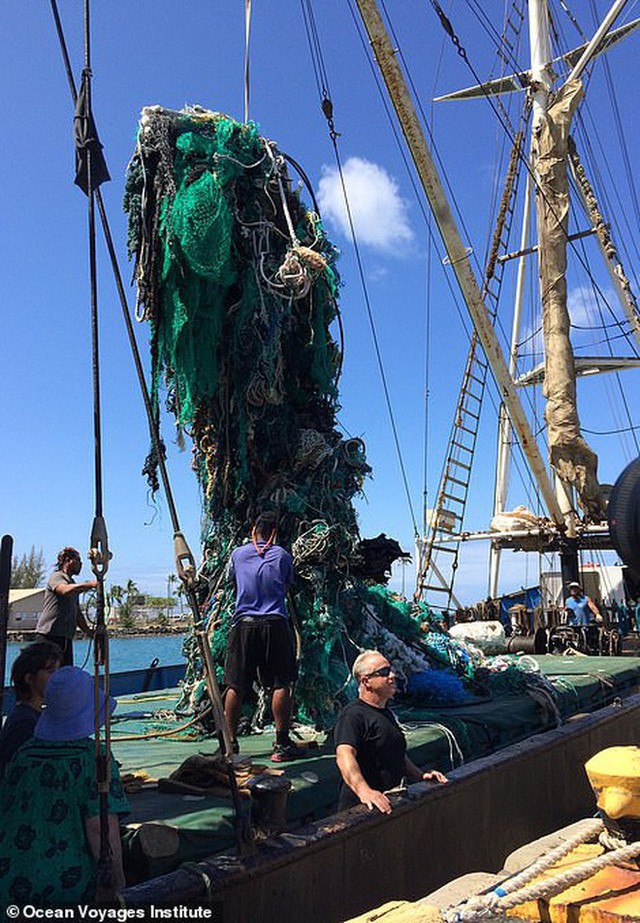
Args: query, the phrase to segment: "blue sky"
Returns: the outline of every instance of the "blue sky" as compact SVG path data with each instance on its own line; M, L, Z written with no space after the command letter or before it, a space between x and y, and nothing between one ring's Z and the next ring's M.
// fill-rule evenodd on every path
M0 5L5 139L0 165L3 302L0 344L3 420L0 459L0 530L14 535L16 552L42 546L48 565L65 543L87 550L93 514L93 446L86 199L73 184L72 109L49 6L42 0ZM425 434L424 402L428 264L426 225L345 2L325 0L315 6L343 160L361 246L366 280L396 418L415 514L421 520ZM356 264L340 210L332 148L320 108L300 5L294 0L254 0L250 113L263 132L304 167L321 199L330 236L339 247L345 343L341 422L347 432L364 437L374 474L357 506L363 536L387 532L411 551L413 530L392 439ZM126 225L121 206L126 165L133 151L140 108L156 103L173 109L192 102L242 118L245 3L198 0L102 0L93 3L93 107L113 180L102 189L125 280L131 277L126 258ZM140 473L148 443L145 418L101 234L98 241L105 513L114 557L107 583L135 579L143 591L162 593L173 569L171 524L161 495L153 504ZM485 101L437 105L434 116L438 148L476 255L482 263L493 187L493 160L502 135ZM436 253L431 258L428 457L429 495L434 496L468 345L468 333L446 286L445 272ZM427 3L408 0L386 3L427 113L431 97L475 82ZM199 497L188 454L171 444L171 419L162 424L170 446L169 467L182 526L197 556L199 534ZM495 411L487 400L469 511L469 528L485 529L490 518ZM636 34L609 57L628 139L640 113L633 88L639 39ZM487 76L494 60L490 40L461 1L446 6L477 73ZM485 595L484 546L467 547L458 579L461 595L470 601ZM82 3L61 0L59 4L77 80L82 66ZM635 448L617 449L601 444L603 480L614 480ZM536 582L536 562L508 556L505 584ZM595 411L594 429L614 428L604 398L586 396L586 407ZM611 114L595 102L594 117L602 117L602 135L614 134ZM502 3L486 2L483 7L499 27ZM614 146L607 158L614 174L625 173ZM592 16L576 4L588 35L593 31ZM137 326L139 348L146 358L147 329ZM591 90L596 99L603 70L595 67ZM570 281L579 314L581 280Z

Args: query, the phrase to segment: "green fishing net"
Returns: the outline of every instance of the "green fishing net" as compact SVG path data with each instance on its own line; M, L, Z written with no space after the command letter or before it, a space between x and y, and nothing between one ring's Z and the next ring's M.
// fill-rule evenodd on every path
M200 627L207 630L215 665L223 665L227 633L234 609L234 595L224 576L232 549L249 536L250 525L260 511L276 511L279 517L279 542L292 550L297 575L291 611L299 635L300 673L295 696L301 719L321 725L329 723L344 700L350 665L360 648L376 646L415 670L428 667L425 648L420 649L421 626L431 618L425 606L411 606L368 577L353 502L370 471L361 439L342 437L336 421L341 350L331 330L339 328L337 252L326 236L316 207L307 208L289 175L287 158L250 123L243 125L224 115L196 108L178 112L155 107L143 110L136 149L129 167L124 206L129 218L129 253L134 259L138 293L137 314L151 329L152 399L157 420L161 393L175 419L179 439L189 437L202 500L202 564L199 575ZM192 708L194 693L204 689L197 645L193 635L186 640L187 676L183 706ZM152 457L145 467L152 486L157 486Z

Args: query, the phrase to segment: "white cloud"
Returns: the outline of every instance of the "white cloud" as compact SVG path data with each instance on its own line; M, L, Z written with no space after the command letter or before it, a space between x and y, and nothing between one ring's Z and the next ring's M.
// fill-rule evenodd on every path
M408 205L400 195L397 182L381 166L361 158L350 157L343 166L343 174L352 217L359 242L385 252L400 255L412 244L414 237L408 218ZM318 191L318 200L323 217L347 237L351 236L347 213L338 170L324 165Z
M567 294L567 306L572 324L581 327L585 327L594 323L599 324L598 316L598 304L600 300L591 286L579 286L569 290ZM601 309L606 312L606 307Z

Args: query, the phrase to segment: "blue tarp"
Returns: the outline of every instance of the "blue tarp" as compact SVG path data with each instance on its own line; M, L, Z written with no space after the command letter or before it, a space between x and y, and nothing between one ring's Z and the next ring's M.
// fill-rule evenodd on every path
M521 604L531 611L529 630L533 632L533 618L532 613L535 608L541 605L541 593L539 585L534 587L523 588L518 592L509 594L500 598L500 621L505 625L511 625L509 609L515 605Z

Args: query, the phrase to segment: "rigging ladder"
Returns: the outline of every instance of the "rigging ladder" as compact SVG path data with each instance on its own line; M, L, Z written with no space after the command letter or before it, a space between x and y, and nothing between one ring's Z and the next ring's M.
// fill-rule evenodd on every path
M449 540L451 535L461 533L466 508L489 364L481 352L477 334L474 330L472 335L436 502L428 523L429 533L421 548L420 563L416 594L438 594L443 603L439 608L448 610L455 599L453 590L458 564L460 543ZM492 319L495 323L504 273L504 263L498 260L498 255L507 251L515 205L518 175L517 165L521 154L523 133L521 129L516 136L512 150L504 189L484 278L482 294Z

